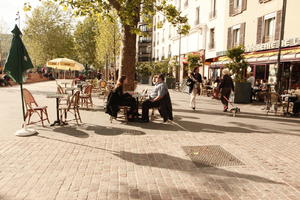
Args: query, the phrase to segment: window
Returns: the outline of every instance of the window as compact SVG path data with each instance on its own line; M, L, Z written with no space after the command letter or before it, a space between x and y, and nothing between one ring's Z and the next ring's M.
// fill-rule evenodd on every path
M169 25L169 38L171 38L172 29L172 25Z
M281 22L282 11L280 9L279 11L263 16L258 18L257 23L257 38L256 43L258 44L265 43L276 40L279 40L280 36L280 32Z
M169 44L168 49L168 57L171 57L171 44Z
M200 22L200 7L197 7L195 11L195 25L198 25Z
M246 10L247 6L247 0L229 0L229 16L234 16L241 13Z
M159 33L157 33L157 44L159 44L159 39L160 41L159 34Z
M209 49L214 49L215 47L215 28L211 28L210 31L210 36Z
M184 7L184 8L188 7L188 0L185 0Z
M233 45L234 47L239 45L240 43L240 26L236 26L238 27L233 27L233 33L232 37L233 35L233 41L232 39Z
M209 19L212 19L216 17L216 0L211 0L211 7L209 15Z
M242 4L242 0L234 0L234 8L237 9L241 8Z
M241 23L243 24L234 25L236 26L230 27L228 29L227 45L227 49L232 49L230 48L234 47L241 45L244 45L245 41L245 35L246 23Z
M161 57L162 61L165 57L165 54L164 47L162 47L162 59Z
M162 34L162 42L164 42L165 38L164 39L165 33L165 29L163 29Z
M156 57L158 61L159 59L159 50L157 48L157 54Z
M264 29L263 42L266 42L264 43L271 41L273 41L275 37L275 16L274 14L272 15L273 14L269 15L268 17L268 15L264 17Z

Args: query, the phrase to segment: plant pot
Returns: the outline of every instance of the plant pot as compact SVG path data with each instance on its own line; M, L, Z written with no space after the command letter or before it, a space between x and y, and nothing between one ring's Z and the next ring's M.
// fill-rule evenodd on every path
M166 80L166 82L168 89L175 89L175 78L171 77L167 77Z
M236 103L250 103L251 93L251 83L247 82L236 82L235 84L234 101Z

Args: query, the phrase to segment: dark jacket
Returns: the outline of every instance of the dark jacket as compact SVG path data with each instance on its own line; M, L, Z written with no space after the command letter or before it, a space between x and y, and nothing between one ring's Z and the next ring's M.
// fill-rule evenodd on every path
M194 83L189 86L189 93L192 93L194 86L195 83L202 83L202 77L200 73L196 73L192 72L190 75L190 77L193 81Z
M219 84L219 89L226 88L231 88L233 92L234 90L234 86L232 78L228 75L224 75L222 80L221 81L220 86Z
M165 121L169 119L169 120L173 120L172 107L172 105L169 93L167 93L160 101L159 108L159 112L161 116L164 120Z
M119 110L119 106L121 103L123 99L123 88L121 85L110 92L107 98L106 111L106 113L114 117L117 117L117 114Z

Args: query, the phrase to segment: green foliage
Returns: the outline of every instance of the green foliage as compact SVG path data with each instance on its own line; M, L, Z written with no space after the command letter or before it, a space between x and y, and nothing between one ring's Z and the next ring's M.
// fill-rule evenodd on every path
M231 71L231 72L234 77L235 82L245 82L246 80L244 75L245 71L249 64L246 61L244 55L244 51L245 53L244 47L240 46L227 50L226 55L229 59L230 57L231 62L225 66Z
M199 55L195 54L188 54L188 65L190 70L193 70L194 67L199 66L200 62L200 58Z
M100 66L104 66L104 65L109 63L114 64L116 58L120 53L121 40L122 40L121 32L120 27L116 20L111 20L107 18L97 17L97 34L95 40L96 38L96 59ZM113 16L116 18L116 15Z
M138 62L136 65L136 70L139 75L144 76L150 76L152 72L152 67L150 63L148 62Z
M49 2L44 2L41 6L34 9L31 16L27 17L26 24L27 25L23 32L24 34L23 39L32 61L34 65L44 65L46 62L48 60L59 57L66 57L74 59L75 57L73 50L74 44L73 37L71 31L72 18L70 12L66 12L59 8L59 6L53 3Z
M76 27L76 29L74 33L75 47L76 54L80 63L85 64L96 66L97 66L96 59L96 41L97 29L96 31L97 24L97 20L93 17L87 17L83 22L79 22Z
M152 69L152 73L155 74L167 74L169 69L169 59L167 59L153 63Z

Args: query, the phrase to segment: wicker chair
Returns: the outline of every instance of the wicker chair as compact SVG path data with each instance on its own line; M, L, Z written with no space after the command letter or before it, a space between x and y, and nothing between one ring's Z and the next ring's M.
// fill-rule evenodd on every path
M69 100L67 105L63 105L59 107L59 109L61 118L62 120L64 115L64 119L63 121L65 122L73 120L76 120L76 122L79 126L78 120L82 123L79 111L79 106L80 92L78 91L76 91L74 95ZM69 113L73 114L75 118L70 120L67 120L67 114Z
M41 122L42 122L42 126L44 126L44 121L47 120L50 125L50 122L48 116L47 110L47 106L39 106L36 102L34 98L31 93L27 89L23 89L23 94L26 107L25 122L28 117L28 120L27 125L36 123ZM39 115L40 121L32 122L30 121L31 117L34 113L37 113ZM45 118L44 116L45 114Z
M80 95L81 104L82 108L84 104L88 109L89 105L93 106L92 97L92 85L89 85L85 87L83 94Z

